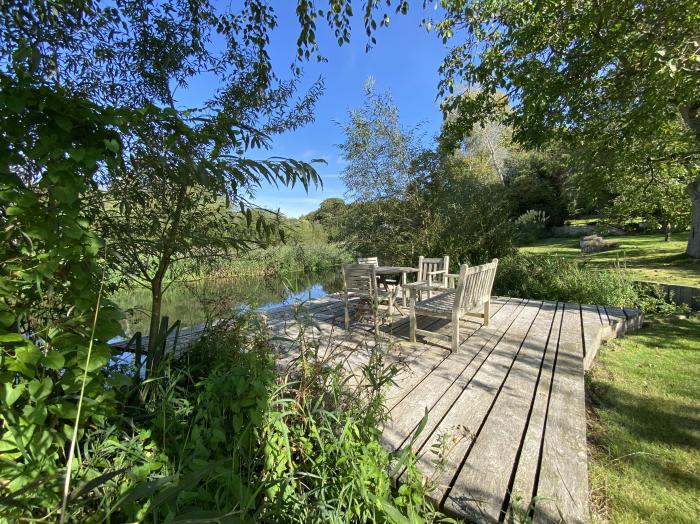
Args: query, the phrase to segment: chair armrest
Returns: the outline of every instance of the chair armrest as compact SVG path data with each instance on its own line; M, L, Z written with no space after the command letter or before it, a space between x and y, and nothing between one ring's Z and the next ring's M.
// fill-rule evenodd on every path
M443 270L437 270L428 272L425 274L430 275L447 274L447 270L445 269L441 269Z
M412 293L415 291L427 291L450 292L454 292L454 289L446 288L442 286L431 286L426 283L422 282L417 282L415 283L410 283L403 286L404 288L408 288L410 293Z
M454 274L446 273L445 276L446 283L448 286L453 288L456 287L456 283L459 278L459 274Z

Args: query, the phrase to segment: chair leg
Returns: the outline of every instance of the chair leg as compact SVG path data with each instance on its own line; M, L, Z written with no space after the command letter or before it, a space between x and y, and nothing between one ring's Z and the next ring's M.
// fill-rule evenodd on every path
M344 303L344 317L345 329L348 330L350 321L349 314L349 309L348 302L347 299Z
M379 335L379 304L376 300L376 296L374 301L373 303L373 307L374 311L373 312L374 322L375 336L378 337Z
M411 342L416 342L416 325L415 302L415 297L411 296L410 300L409 317L409 338Z
M458 350L460 343L460 331L459 318L453 319L452 322L452 328L453 334L452 332L451 348L454 353Z
M484 320L483 325L487 327L490 323L490 298L484 302Z

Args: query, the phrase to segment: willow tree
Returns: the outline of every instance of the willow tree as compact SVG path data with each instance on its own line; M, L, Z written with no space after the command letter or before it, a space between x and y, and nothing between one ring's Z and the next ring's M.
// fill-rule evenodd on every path
M433 24L439 36L453 44L441 68L441 93L447 95L457 86L479 87L475 97L453 99L452 113L458 115L449 124L453 137L469 130L478 122L499 118L513 129L515 140L528 145L538 145L553 139L565 139L574 147L584 144L604 144L621 153L633 140L650 144L645 154L649 161L646 175L651 178L653 164L665 164L664 172L672 177L679 167L691 180L686 189L692 200L692 228L686 253L700 258L700 7L696 0L598 0L537 2L514 0L443 0L444 18ZM669 157L653 147L659 131L681 117L686 125L673 140L685 144ZM510 112L501 111L505 104L512 106Z

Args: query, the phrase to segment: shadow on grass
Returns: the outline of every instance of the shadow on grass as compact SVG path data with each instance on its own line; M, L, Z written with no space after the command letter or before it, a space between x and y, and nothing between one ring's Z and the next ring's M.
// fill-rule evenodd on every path
M665 521L691 522L697 509L697 488L700 483L697 466L700 462L700 410L697 403L700 390L693 371L698 364L700 349L700 322L692 319L675 319L655 322L637 334L625 338L603 352L600 363L587 378L587 401L589 416L588 442L592 445L592 460L597 472L591 491L603 493L604 506L612 510L612 520L659 521L663 514Z

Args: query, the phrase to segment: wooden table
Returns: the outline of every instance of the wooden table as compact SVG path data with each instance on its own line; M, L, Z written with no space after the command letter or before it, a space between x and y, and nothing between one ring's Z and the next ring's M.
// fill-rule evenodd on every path
M376 275L401 275L402 298L403 306L407 307L405 286L407 282L407 274L412 273L418 273L419 269L411 267L397 266L378 266L375 270Z

